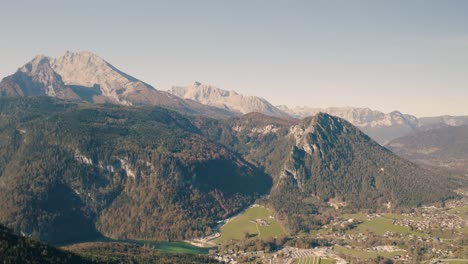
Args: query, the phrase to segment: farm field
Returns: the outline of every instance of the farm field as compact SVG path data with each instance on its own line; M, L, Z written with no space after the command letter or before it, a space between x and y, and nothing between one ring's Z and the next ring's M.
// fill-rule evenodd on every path
M370 220L358 225L356 230L359 232L363 232L367 231L372 232L378 235L384 235L386 231L390 231L395 233L406 234L410 233L411 232L409 228L402 226L393 225L391 219L381 218L376 218L371 220Z
M221 236L214 242L223 242L231 240L239 240L244 238L247 233L251 236L255 236L261 238L265 238L274 237L286 233L278 221L272 217L272 213L268 208L257 206L248 209L221 227Z
M317 257L302 257L292 262L295 264L331 264L335 263L333 259L329 259Z
M358 233L371 232L378 235L384 235L387 230L391 232L405 235L408 234L418 235L423 237L427 236L425 234L413 231L411 231L407 226L394 225L393 222L394 219L402 219L406 216L400 215L397 216L401 218L397 218L393 214L391 218L386 216L379 217L369 220L365 220L354 229L348 232L353 233Z
M102 242L100 243L126 243L135 245L140 246L148 246L160 252L165 253L170 253L191 254L208 254L210 248L197 247L185 242L179 241L181 242L175 242L161 241L163 242L155 241L131 240L115 240L107 238L104 238L93 241L85 242L84 243ZM83 243L76 243L78 244L67 245L69 246L79 245Z
M360 250L356 249L352 249L337 245L334 246L334 251L353 257L365 259L371 259L369 258L375 259L379 256L386 257L384 258L389 258L393 257L397 255L405 255L406 253L405 251L385 252L377 252Z
M468 263L468 259L443 259L441 260L443 263L452 264L466 264Z

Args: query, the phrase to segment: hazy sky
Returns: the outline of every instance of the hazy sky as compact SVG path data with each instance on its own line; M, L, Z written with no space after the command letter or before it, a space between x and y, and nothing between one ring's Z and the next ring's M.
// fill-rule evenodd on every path
M413 1L406 0L332 1L269 1L242 0L130 1L0 0L0 79L11 74L37 54L60 56L66 51L88 50L97 53L118 68L162 90L167 90L173 85L186 85L196 81L212 84L225 89L232 89L245 94L261 96L275 104L324 106L364 106L387 112L395 109L420 116L448 114L457 115L468 115L468 1L431 0Z

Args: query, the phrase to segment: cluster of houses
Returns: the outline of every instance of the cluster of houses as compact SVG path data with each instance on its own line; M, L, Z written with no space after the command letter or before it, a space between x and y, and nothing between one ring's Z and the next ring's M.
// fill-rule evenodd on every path
M401 219L395 220L394 224L404 226L408 226L414 230L425 231L423 230L438 229L448 231L459 229L468 226L468 217L462 217L456 214L450 214L447 210L431 206L432 207L425 207L418 209L413 213L409 215L419 218L407 219Z
M266 255L264 251L260 251L248 252L242 250L236 251L232 250L234 249L225 250L222 252L216 249L214 249L209 251L209 255L213 258L221 262L234 264L237 263L249 262L259 258L263 259Z
M326 247L306 249L302 249L291 247L286 247L279 251L272 253L265 253L264 251L246 252L241 250L236 252L232 249L221 252L217 250L210 250L209 255L213 258L219 261L232 264L239 263L249 263L258 260L262 260L262 263L280 264L289 263L293 263L297 259L305 257L313 257L330 258L335 259L336 263L347 263L342 259L340 258L333 252L332 247Z

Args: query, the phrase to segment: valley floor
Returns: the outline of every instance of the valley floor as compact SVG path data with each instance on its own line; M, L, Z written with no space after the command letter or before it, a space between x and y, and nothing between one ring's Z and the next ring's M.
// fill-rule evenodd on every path
M396 263L410 263L416 258L418 263L468 263L468 192L459 192L465 196L458 200L449 201L442 205L416 208L409 213L392 213L370 214L360 213L339 215L333 221L317 230L296 235L288 235L286 231L274 216L272 211L264 206L254 205L235 216L223 221L211 236L183 242L161 242L126 240L118 241L107 241L107 243L125 243L164 253L177 253L209 256L212 259L227 263L285 263L292 264L313 263L378 263L379 260L388 259ZM80 248L91 247L87 242L65 247L65 249L79 253Z
M253 227L249 228L246 221L242 222L241 219L248 219L249 212L247 211L223 226L219 235L215 240L218 244L219 251L210 251L210 256L218 260L228 263L252 263L252 261L262 261L262 263L365 263L378 262L379 259L389 259L396 263L409 263L416 257L418 262L435 263L439 261L446 263L467 263L468 253L468 202L467 192L460 192L464 197L458 200L448 201L444 205L416 208L409 213L355 214L344 214L337 217L331 223L309 233L289 237L289 241L280 250L262 249L246 250L241 247L249 247L249 242L240 242L246 230L253 231ZM311 248L299 248L294 245L288 245L292 240L311 239L330 243L330 246L311 246Z

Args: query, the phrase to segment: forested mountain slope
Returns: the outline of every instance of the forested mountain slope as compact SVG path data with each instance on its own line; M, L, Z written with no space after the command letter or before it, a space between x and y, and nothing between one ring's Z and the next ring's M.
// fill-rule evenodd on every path
M24 237L14 234L12 230L0 225L0 263L5 264L30 263L31 264L125 264L160 264L185 263L189 264L204 263L219 263L207 256L183 254L166 254L158 252L155 250L125 243L91 243L69 246L64 249L59 249L30 238Z
M320 204L332 200L337 201L349 208L383 210L398 208L407 208L453 197L452 188L458 184L455 179L447 175L425 169L399 157L377 143L345 120L321 113L313 117L297 120L274 119L258 114L252 114L224 121L214 121L217 125L199 124L209 137L233 148L258 165L274 178L274 186L268 200L280 215L288 219L289 226L293 231L303 230L320 223L310 216L318 213ZM210 130L206 127L217 127Z
M21 237L14 234L12 230L0 225L0 263L7 264L23 263L40 264L65 264L63 263L77 264L98 263L86 259L76 254L60 250L29 238Z
M70 103L46 97L16 99L0 98L0 221L20 232L54 243L85 239L103 234L115 238L151 239L156 240L178 240L210 233L210 228L218 220L226 217L252 203L256 197L268 193L271 187L271 178L244 160L237 154L203 137L187 118L177 113L160 108L132 108L115 105L95 105L84 103Z
M303 118L316 115L321 112L342 118L353 124L354 126L358 127L376 141L383 145L387 143L392 139L406 135L414 131L418 126L418 119L414 116L408 114L404 114L398 111L394 111L389 113L385 113L367 108L345 107L330 107L326 108L304 107L297 107L289 108L285 106L281 106L280 109L288 113L292 116Z

